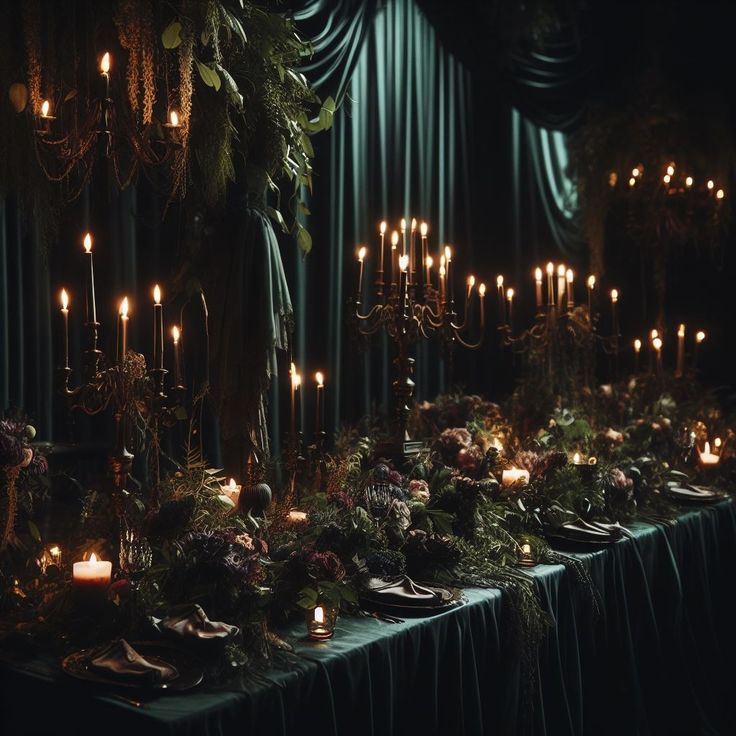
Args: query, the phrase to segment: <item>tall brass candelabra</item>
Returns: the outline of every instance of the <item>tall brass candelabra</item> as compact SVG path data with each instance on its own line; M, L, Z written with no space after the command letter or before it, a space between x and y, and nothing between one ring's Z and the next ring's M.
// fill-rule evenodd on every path
M393 435L376 449L378 455L400 460L418 453L423 446L423 442L411 440L407 429L415 387L413 350L418 341L438 335L451 371L454 351L457 345L470 349L478 349L482 343L485 321L485 284L478 286L479 315L479 334L476 341L468 338L472 306L475 301L475 280L472 276L468 279L461 319L457 311L452 279L453 273L452 254L448 247L440 268L438 289L433 285L431 272L432 258L425 255L424 284L418 283L411 252L398 258L399 281L393 276L390 282L385 282L381 259L375 283L375 303L367 312L363 312L363 264L366 248L362 248L359 255L360 275L357 293L350 299L349 325L353 335L362 338L369 338L383 329L395 345L393 392L395 403ZM397 272L392 260L392 274ZM394 247L398 239L394 236Z

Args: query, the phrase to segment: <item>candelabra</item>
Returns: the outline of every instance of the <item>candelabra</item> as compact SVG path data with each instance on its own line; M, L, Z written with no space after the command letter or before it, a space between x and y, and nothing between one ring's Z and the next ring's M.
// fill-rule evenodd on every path
M36 111L36 153L39 164L49 181L71 183L68 197L71 201L78 196L91 177L97 157L98 141L104 140L105 156L110 159L119 188L124 188L131 182L141 164L148 167L156 167L173 162L177 150L181 149L181 125L176 110L169 111L169 121L162 126L164 137L152 135L152 125L140 131L134 122L118 115L110 89L111 56L106 52L102 57L99 68L101 76L100 95L90 99L86 105L77 105L77 109L84 110L75 119L69 132L60 130L63 115L54 115L50 100L43 100L40 112ZM75 104L72 96L60 101L58 107L61 114L65 103ZM77 183L70 182L74 176Z
M452 277L454 272L451 249L447 247L441 259L438 289L432 283L432 258L426 254L426 227L422 226L422 246L424 265L424 284L418 283L414 247L415 221L412 228L412 240L407 254L397 257L398 236L394 232L391 265L392 280L387 283L384 279L382 247L375 285L375 303L367 312L363 312L363 266L366 250L362 247L359 254L360 272L357 293L351 298L349 308L349 327L355 336L366 340L383 329L395 345L393 393L395 402L393 436L377 447L377 454L401 460L418 453L423 447L423 442L411 440L407 430L415 384L413 379L415 360L411 352L419 340L438 335L451 371L453 351L457 345L470 349L477 349L483 343L485 284L478 286L479 304L479 335L476 341L467 338L476 280L472 276L468 279L461 320L456 307ZM385 227L382 225L382 246ZM397 265L399 274L398 282L396 278Z

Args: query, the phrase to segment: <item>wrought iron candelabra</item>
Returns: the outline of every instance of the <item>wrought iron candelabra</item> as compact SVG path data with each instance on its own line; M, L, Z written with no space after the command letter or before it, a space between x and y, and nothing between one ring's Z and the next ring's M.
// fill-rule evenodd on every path
M417 454L423 447L423 442L411 440L407 429L415 386L413 378L415 362L413 352L418 341L437 335L440 340L450 376L452 372L454 350L458 345L471 350L479 348L483 342L485 321L485 284L478 285L479 334L475 340L468 337L476 292L474 276L469 277L463 300L462 315L458 314L453 285L454 266L451 249L447 246L440 262L438 289L432 282L432 258L426 252L426 227L422 227L422 259L424 267L419 267L414 252L414 238L415 222L413 222L411 244L404 255L398 256L398 238L395 232L392 239L391 281L384 280L383 259L383 234L386 230L382 225L381 255L376 273L374 305L364 312L363 270L366 248L361 248L359 254L360 273L357 291L350 301L349 326L354 336L367 340L383 329L395 346L393 391L395 406L393 436L377 448L377 455L401 459ZM423 283L419 283L417 272L424 273Z

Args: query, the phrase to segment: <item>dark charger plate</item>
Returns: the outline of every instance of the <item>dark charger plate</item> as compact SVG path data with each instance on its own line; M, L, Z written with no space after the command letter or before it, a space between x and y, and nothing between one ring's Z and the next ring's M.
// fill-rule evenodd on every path
M423 604L421 605L389 603L377 596L373 596L366 590L361 595L361 602L367 609L386 613L392 615L406 617L423 617L435 615L446 611L464 604L465 598L461 589L438 585L426 584L422 583L423 586L440 594L441 601L432 605Z
M171 681L154 684L130 679L118 678L100 672L89 666L89 658L91 650L82 650L66 657L62 663L62 670L71 677L100 685L150 691L161 693L187 691L197 686L202 682L204 675L203 670L189 654L167 644L158 642L131 642L131 646L139 653L154 664L175 666L179 675Z

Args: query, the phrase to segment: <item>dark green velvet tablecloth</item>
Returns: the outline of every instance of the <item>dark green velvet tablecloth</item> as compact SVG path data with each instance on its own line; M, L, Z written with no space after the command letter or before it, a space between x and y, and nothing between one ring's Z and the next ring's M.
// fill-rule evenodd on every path
M88 691L60 675L57 666L40 659L22 664L22 668L0 665L0 736L25 736L56 733L197 736L309 734L371 736L430 734L518 734L526 721L520 711L519 662L508 643L506 606L498 590L467 590L467 605L433 618L390 624L371 619L340 619L334 640L322 644L305 641L301 622L285 632L295 640L298 655L289 671L271 671L267 681L244 693L200 691L157 698L140 709ZM736 593L732 572L736 567L736 514L731 500L684 513L673 525L631 524L632 537L594 553L575 554L585 564L600 595L600 615L595 616L589 593L562 565L543 565L530 570L553 622L538 659L539 688L531 721L534 734L644 734L736 734L733 664L736 660Z

